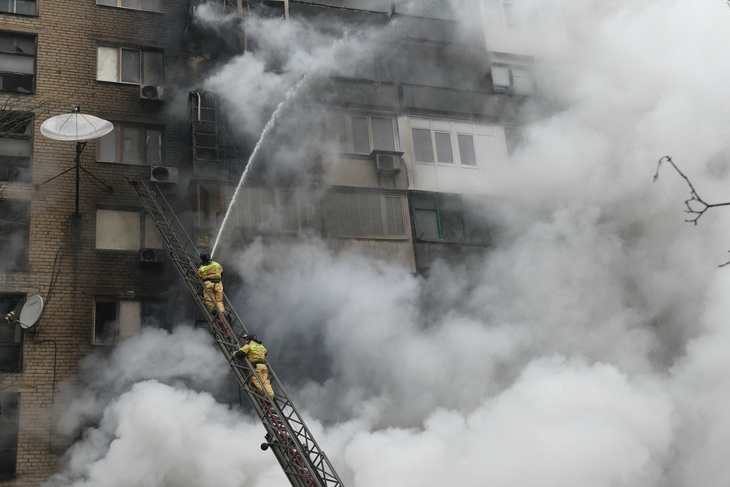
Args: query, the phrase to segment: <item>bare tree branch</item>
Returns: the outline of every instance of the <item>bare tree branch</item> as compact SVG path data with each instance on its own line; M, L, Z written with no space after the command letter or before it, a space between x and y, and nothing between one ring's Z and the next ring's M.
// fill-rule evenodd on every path
M668 162L685 181L689 187L690 191L690 197L684 201L686 209L685 212L694 215L692 218L684 220L697 226L698 221L709 209L724 206L730 206L730 202L716 203L708 203L702 199L687 176L683 173L673 161L670 156L664 156L659 159L656 171L653 179L656 183L658 179L661 166L664 161ZM720 264L719 267L727 266L730 261Z

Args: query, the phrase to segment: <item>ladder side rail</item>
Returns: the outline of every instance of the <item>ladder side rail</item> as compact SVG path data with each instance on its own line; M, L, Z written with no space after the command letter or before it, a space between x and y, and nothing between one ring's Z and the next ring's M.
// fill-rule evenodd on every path
M326 481L328 480L335 483L325 485L343 485L325 454L320 448L290 399L274 370L267 361L269 378L276 395L275 404L282 418L286 420L286 428L289 434L296 438L298 444L298 450L306 453L307 460L311 465L312 470L317 472L318 477ZM236 313L229 299L224 294L224 302L226 306L236 317L236 327L240 326L242 332L240 336L248 332L243 322Z
M323 483L319 482L316 475L301 454L302 449L288 429L285 422L281 417L274 399L260 393L253 384L254 380L264 389L254 367L247 358L240 360L233 358L231 349L220 346L227 358L241 389L246 395L266 430L266 443L272 450L291 483L296 487L326 487Z
M274 399L263 398L250 381L255 380L263 387L250 362L246 360L246 368L234 362L233 354L241 345L239 337L233 330L231 324L220 312L215 318L208 310L200 289L212 300L213 296L205 287L197 272L197 267L186 247L196 250L190 238L164 196L159 190L155 193L144 182L132 184L169 247L171 258L210 326L219 347L227 358L242 389L249 399L267 431L267 438L277 438L283 441L273 441L270 445L291 483L296 487L324 487L330 485L341 486L341 482L299 415L271 367L267 363L273 384L279 390ZM245 332L245 326L236 313L228 298L224 296L225 302L235 315L241 329ZM186 238L187 244L180 239L180 234ZM292 425L298 425L297 430Z
M153 192L152 188L143 182L130 182L138 194L143 204L155 223L163 238L167 243L171 258L181 276L187 285L190 292L212 329L221 334L226 333L225 328L213 319L206 305L202 293L206 293L211 302L215 300L211 292L207 290L197 273L197 267L188 248L195 249L192 241L161 191ZM181 236L185 237L186 243L181 240ZM240 343L236 338L234 343Z
M290 399L285 389L279 380L274 370L269 366L269 377L273 387L274 383L281 396L286 399L279 404L277 401L277 406L292 432L297 438L302 448L306 453L307 459L312 465L313 469L317 472L320 479L328 485L342 486L341 480L337 474L323 450L318 445L314 437L296 408ZM298 426L298 430L294 430L294 425Z

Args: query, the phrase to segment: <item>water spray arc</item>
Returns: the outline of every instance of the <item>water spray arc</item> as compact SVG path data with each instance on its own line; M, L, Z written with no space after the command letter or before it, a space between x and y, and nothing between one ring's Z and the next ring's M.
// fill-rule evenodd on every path
M265 126L250 156L229 204L211 250L211 256L214 255L223 232L230 215L231 211L235 204L239 193L254 162L267 135L273 128L278 118L284 109L301 91L311 78L309 74L304 76L291 88L287 92L284 99L276 107L269 120Z

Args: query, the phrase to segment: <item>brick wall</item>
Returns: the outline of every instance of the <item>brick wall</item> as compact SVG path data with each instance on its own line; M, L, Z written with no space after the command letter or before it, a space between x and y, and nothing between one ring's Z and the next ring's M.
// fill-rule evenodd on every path
M72 106L80 106L82 112L110 120L164 125L164 165L177 166L187 159L187 147L179 141L185 140L184 104L189 88L184 85L185 57L181 40L187 7L183 0L165 0L164 13L144 12L96 5L94 0L38 0L39 16L31 17L0 13L0 30L37 35L36 94L23 96L23 102L33 107L49 103L53 110L38 116L34 127L33 184L13 183L1 197L30 200L31 206L28 270L23 272L0 273L0 293L40 294L46 301L45 312L34 334L25 333L23 372L4 376L0 381L0 388L20 393L19 430L16 478L0 482L2 486L36 486L55 471L63 442L54 434L53 421L59 414L59 383L73 376L80 360L91 350L94 294L134 293L139 296L160 295L180 280L169 261L160 268L140 265L136 252L96 251L95 246L95 213L98 205L142 208L127 180L149 178L149 167L96 162L96 141L89 142L82 153L81 165L114 190L109 194L81 171L78 216L74 216L76 185L74 169L36 188L40 184L74 166L75 143L48 140L40 135L39 126L48 117L70 112ZM96 47L103 43L164 50L165 67L165 103L158 105L140 105L138 86L96 81ZM0 101L9 95L0 91Z

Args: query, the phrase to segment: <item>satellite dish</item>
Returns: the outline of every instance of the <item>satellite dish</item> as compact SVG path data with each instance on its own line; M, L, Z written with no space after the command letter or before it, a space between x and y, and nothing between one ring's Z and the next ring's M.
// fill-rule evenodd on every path
M20 311L19 321L21 328L26 330L31 328L38 322L43 310L43 301L40 295L34 295L27 300Z
M80 113L79 108L74 108L73 113L59 115L49 118L42 123L40 129L42 135L53 140L80 142L95 139L103 136L111 132L114 128L112 123L108 121L95 116Z

